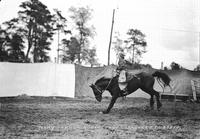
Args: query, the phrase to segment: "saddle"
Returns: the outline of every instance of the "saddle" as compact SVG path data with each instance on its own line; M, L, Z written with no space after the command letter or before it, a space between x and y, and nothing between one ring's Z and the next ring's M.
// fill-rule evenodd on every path
M122 90L124 90L127 86L128 83L134 76L127 72L128 71L122 70L119 75L118 84L119 84L119 88Z

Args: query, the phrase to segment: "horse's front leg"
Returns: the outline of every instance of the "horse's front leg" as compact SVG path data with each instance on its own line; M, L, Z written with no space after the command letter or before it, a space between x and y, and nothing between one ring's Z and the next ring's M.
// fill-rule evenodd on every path
M108 110L103 111L103 114L108 114L116 101L118 97L113 96L107 109Z

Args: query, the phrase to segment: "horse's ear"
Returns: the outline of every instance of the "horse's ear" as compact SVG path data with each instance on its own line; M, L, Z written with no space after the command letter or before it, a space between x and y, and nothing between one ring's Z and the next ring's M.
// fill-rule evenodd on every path
M92 88L93 84L91 84L88 86Z

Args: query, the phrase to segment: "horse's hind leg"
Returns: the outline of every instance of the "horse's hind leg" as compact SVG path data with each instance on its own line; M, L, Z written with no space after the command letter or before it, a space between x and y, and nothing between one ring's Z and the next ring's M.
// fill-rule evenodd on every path
M159 111L162 106L162 103L160 101L160 96L159 92L158 92L153 89L152 91L155 96L156 96L157 106L157 110Z
M153 96L155 95L151 95L150 102L150 107L153 111L154 107L154 97Z
M160 101L160 96L159 92L155 91L152 87L152 89L141 89L143 90L149 94L151 95L150 102L150 107L152 108L154 104L154 100L153 96L155 95L156 97L157 106L157 110L161 110L159 109L163 106L162 105Z
M151 90L152 89L141 88L144 92L148 93L151 97L150 98L150 107L153 111L154 107L154 94L155 96L153 89Z

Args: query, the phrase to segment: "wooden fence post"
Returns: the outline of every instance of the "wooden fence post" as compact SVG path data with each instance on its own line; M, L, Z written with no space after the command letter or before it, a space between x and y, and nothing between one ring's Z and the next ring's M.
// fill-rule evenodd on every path
M193 80L191 80L191 84L192 88L193 96L194 101L197 101L196 91L195 86L195 81Z

